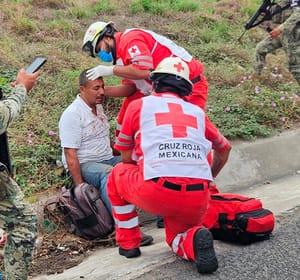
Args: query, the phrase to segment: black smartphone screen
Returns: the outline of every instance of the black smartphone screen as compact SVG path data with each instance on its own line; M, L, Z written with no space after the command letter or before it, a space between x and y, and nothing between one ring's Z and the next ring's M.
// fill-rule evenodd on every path
M37 56L30 65L26 68L26 72L29 73L33 73L40 69L40 67L48 60L45 57L41 56Z

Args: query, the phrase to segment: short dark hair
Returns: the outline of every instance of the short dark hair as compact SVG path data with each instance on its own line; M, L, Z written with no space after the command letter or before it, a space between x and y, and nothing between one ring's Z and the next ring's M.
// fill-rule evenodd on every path
M88 81L87 74L87 70L89 69L86 69L82 71L79 77L79 86L86 86Z
M91 69L92 68L88 68L88 69L83 70L79 76L79 86L86 86L89 80L87 76L87 71ZM98 77L98 79L102 79L102 77Z

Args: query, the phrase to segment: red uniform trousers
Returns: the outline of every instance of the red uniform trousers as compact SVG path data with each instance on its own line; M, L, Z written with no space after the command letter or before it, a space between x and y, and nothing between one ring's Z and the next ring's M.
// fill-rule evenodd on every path
M160 178L157 182L150 180L144 181L143 176L137 165L120 163L115 166L109 176L107 185L109 198L111 202L116 226L116 240L120 247L124 249L132 249L140 246L141 234L138 222L137 212L135 206L153 214L163 216L165 224L166 241L173 251L179 256L188 260L195 260L193 244L194 233L199 229L203 227L202 222L205 216L207 209L209 200L208 181L199 179L177 178L177 182L172 177L172 183L180 184L183 180L187 183L181 185L181 191L173 190L163 186L164 179ZM186 184L197 184L202 182L204 186L203 190L186 191Z

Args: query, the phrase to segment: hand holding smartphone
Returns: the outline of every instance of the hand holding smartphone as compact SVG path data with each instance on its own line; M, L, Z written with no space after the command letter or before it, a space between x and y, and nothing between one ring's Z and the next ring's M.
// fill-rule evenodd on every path
M47 60L45 57L41 56L37 56L33 61L25 70L25 72L20 70L18 73L15 81L11 83L11 87L12 85L13 87L19 84L25 85L27 92L29 92L34 85L36 80L39 75L39 73L36 73L36 75L29 75L27 74L32 74L36 72L40 69L42 65L44 65Z
M33 61L26 69L25 71L29 74L29 73L33 73L37 71L46 63L47 59L45 57L41 56L37 56Z

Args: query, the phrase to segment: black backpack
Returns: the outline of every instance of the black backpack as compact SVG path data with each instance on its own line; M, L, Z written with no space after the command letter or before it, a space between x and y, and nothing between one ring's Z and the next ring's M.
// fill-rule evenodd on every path
M114 222L112 217L101 198L100 191L93 186L86 183L79 186L73 187L69 189L63 186L59 195L54 199L56 200L50 199L46 202L46 208L55 202L60 211L64 216L65 221L68 228L69 232L79 236L85 239L90 240L97 238L102 238L106 237L114 231Z

